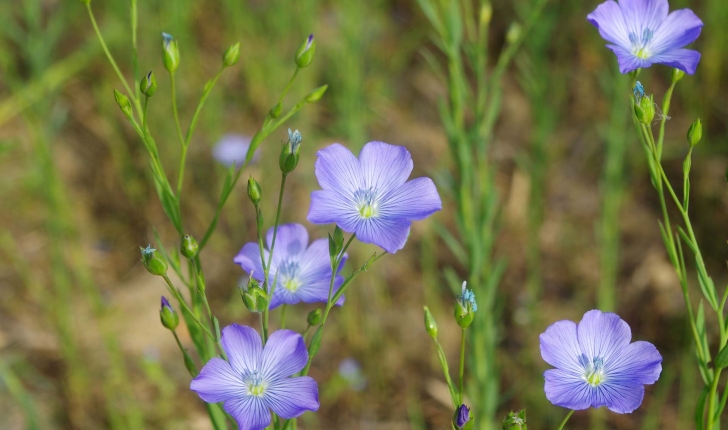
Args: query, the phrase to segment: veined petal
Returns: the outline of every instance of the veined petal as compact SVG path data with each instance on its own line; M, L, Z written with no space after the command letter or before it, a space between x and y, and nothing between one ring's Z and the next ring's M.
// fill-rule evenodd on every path
M614 383L622 385L651 384L655 383L659 377L662 369L661 364L662 358L654 345L648 342L640 341L630 344L605 363L605 370L606 376L605 380L609 383Z
M411 222L407 220L392 218L374 217L362 221L357 227L356 231L357 237L361 242L374 244L381 247L386 251L392 254L403 248L407 240L409 234Z
M291 256L295 256L304 252L308 244L309 236L307 230L302 224L287 224L279 225L277 231L275 244L273 248L273 259L279 263ZM269 251L273 240L274 230L272 227L268 231L266 237L266 243Z
M619 0L619 6L623 12L624 20L628 33L633 33L636 37L641 37L646 29L654 32L660 24L668 16L669 6L667 0Z
M642 384L632 385L622 385L615 383L605 382L594 389L594 396L593 407L597 408L605 405L611 411L622 414L630 413L637 409L641 404L644 396L644 387Z
M190 389L198 394L205 402L212 403L222 402L245 394L247 388L237 372L233 370L229 363L220 358L215 357L208 361L198 375L190 382Z
M648 46L649 52L654 56L659 55L678 48L682 48L687 45L695 41L698 37L704 24L695 14L691 9L682 9L671 12L656 30Z
M286 378L298 372L304 368L308 360L308 354L302 335L290 330L278 330L270 336L264 348L262 362L262 367L261 371L265 380L271 383L280 379Z
M620 46L614 45L606 45L609 49L613 51L617 57L620 73L625 74L639 68L646 68L651 66L653 62L653 58L647 59L642 59L633 54L632 52Z
M587 20L597 28L602 38L612 43L623 47L628 50L631 45L629 38L629 30L625 22L622 10L618 4L614 0L609 0L599 5L592 13L587 16Z
M258 243L250 242L245 244L233 261L241 266L246 273L253 274L253 278L261 282L263 281L264 273L261 261L261 257ZM264 249L264 258L268 259L268 251Z
M539 336L541 355L545 362L553 366L564 371L578 375L584 371L583 367L579 361L582 351L578 341L577 332L577 326L574 322L566 320L562 320L551 325Z
M328 299L328 293L331 277L331 266L328 248L328 243L327 239L318 239L312 243L300 260L300 272L299 279L302 285L297 292L301 300L307 303L320 302L326 302ZM334 286L334 293L343 282L343 277L337 275ZM346 255L339 266L338 273L342 270L346 260ZM344 299L343 296L336 302L339 305L343 304Z
M378 195L386 195L390 190L398 188L406 182L413 168L413 163L410 152L403 146L391 145L383 142L375 141L366 143L359 154L359 161L362 171L364 182L364 189L376 190Z
M262 353L262 342L260 336L253 328L236 324L232 324L222 329L222 336L221 340L223 348L227 354L229 362L233 370L239 374L243 374L258 371L260 366Z
M306 411L317 411L320 405L318 397L318 389L315 380L307 376L282 379L270 384L266 390L263 398L268 407L274 411L279 416L286 419L294 418L301 415Z
M295 304L301 301L298 295L284 288L279 285L277 285L274 292L272 297L269 303L269 309L274 309L283 304Z
M354 192L362 187L364 183L359 161L348 149L337 143L335 143L317 152L318 159L315 164L315 174L321 187L325 190L330 190L349 195L353 195Z
M544 390L547 398L552 404L566 408L576 410L581 410L589 408L592 404L592 388L587 382L571 373L556 369L551 369L544 372L545 383Z
M578 340L582 350L589 359L600 357L605 363L609 363L611 358L618 355L622 350L628 346L631 340L631 330L628 324L617 315L613 313L603 313L598 310L592 310L585 313L577 328Z
M690 75L694 74L701 57L701 55L698 51L686 49L675 49L649 58L652 63L657 63L662 64L679 69Z
M246 396L226 401L224 405L224 410L232 416L238 423L239 430L262 430L269 426L271 421L270 412L262 398L254 396Z
M387 218L401 218L411 221L424 219L433 213L442 209L442 203L434 182L430 178L422 177L406 182L400 187L393 189L382 198L379 209L379 216Z
M323 224L336 223L343 230L349 233L355 232L358 226L361 221L361 217L357 210L353 201L349 201L343 196L335 191L329 190L318 190L311 193L311 203L307 217L307 220L315 224Z

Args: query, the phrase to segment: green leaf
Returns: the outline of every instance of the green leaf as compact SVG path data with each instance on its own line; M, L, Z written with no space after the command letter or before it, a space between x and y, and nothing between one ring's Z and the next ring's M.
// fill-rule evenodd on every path
M720 351L714 360L714 365L716 369L722 369L726 367L728 367L728 345L725 345Z
M704 429L704 413L705 405L709 389L709 387L705 386L699 398L696 406L695 415L696 429Z

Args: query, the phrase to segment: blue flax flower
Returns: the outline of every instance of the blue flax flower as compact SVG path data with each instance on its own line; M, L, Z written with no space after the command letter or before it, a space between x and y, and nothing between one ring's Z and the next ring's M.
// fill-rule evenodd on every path
M606 46L617 55L620 72L625 73L641 68L645 68L657 63L667 65L681 70L689 74L694 74L701 56L699 52L682 48L698 39L703 23L690 9L680 9L668 14L669 6L667 0L622 0L618 2L609 0L599 5L586 19L598 28L601 36L610 43Z
M270 308L274 308L282 304L294 304L302 301L307 303L318 302L327 302L332 272L327 239L319 239L312 242L310 246L308 233L305 227L299 224L279 225L269 271L269 286L276 282L276 286L270 302ZM246 243L233 261L238 264L257 281L263 282L264 275L258 242ZM268 263L270 246L272 242L274 229L270 227L266 237L267 247L264 251L265 264ZM340 287L344 280L340 273L346 260L346 254L339 267L334 286L334 293ZM343 295L336 304L342 305L344 301Z
M592 310L585 314L579 324L566 320L556 322L540 335L540 347L542 358L555 368L544 372L546 397L555 405L575 410L606 406L610 410L617 413L631 413L641 405L644 394L644 384L653 384L660 377L662 356L650 342L639 341L631 343L631 331L629 325L616 314Z
M198 376L193 379L190 386L205 402L212 403L224 402L224 408L237 422L240 430L262 430L271 423L270 409L279 416L288 419L300 416L306 411L316 411L319 407L317 383L310 377L290 377L303 369L307 363L308 355L302 336L290 330L279 330L271 334L264 348L257 332L250 327L233 324L223 329L221 342L229 361L216 357L211 359L203 368Z
M315 167L315 173L322 190L312 192L308 220L316 224L336 223L343 231L356 234L360 241L380 246L391 254L403 248L409 234L412 221L424 219L442 208L440 197L432 180L425 177L407 181L414 165L410 154L405 147L375 141L365 144L357 159L347 148L339 144L333 144L319 151Z
M229 133L222 136L215 145L212 151L212 155L215 160L226 167L229 167L234 164L238 167L242 166L246 158L251 142L251 138L243 135ZM253 163L258 161L259 157L259 151L256 151L251 160Z

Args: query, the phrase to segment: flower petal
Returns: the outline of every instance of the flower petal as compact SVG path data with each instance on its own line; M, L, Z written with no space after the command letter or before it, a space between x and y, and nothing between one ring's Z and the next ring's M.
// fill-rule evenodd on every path
M345 147L337 143L335 143L317 152L318 159L315 164L315 174L321 187L325 190L330 190L347 195L351 195L363 186L364 182L359 162L355 156Z
M704 24L701 19L697 17L693 11L689 9L682 9L671 12L656 30L648 45L649 52L652 53L652 57L683 47L695 41L698 37Z
M259 370L262 352L262 344L260 336L253 328L236 324L232 324L222 329L222 336L221 340L223 348L228 356L228 360L233 370L240 374L242 374Z
M311 193L311 203L307 217L308 221L315 224L323 224L336 223L343 230L349 233L355 232L357 227L361 221L361 217L357 210L354 202L336 191L330 190L318 190Z
M578 375L583 371L583 367L579 361L582 351L578 341L577 332L577 326L573 321L563 320L554 323L547 328L546 331L539 336L541 355L544 360L549 364L563 371L572 373Z
M252 273L253 278L262 283L264 276L263 266L262 268L260 251L258 243L250 242L245 244L238 254L233 260L236 264L239 264L246 273L250 274ZM264 249L264 258L268 258L268 251Z
M544 390L547 398L552 404L566 408L576 410L581 410L589 408L592 404L592 388L587 382L571 373L556 369L551 369L544 372L545 383Z
M318 397L318 390L317 385L314 379L307 376L282 379L270 384L265 392L264 400L268 406L279 416L286 419L294 418L301 415L306 411L317 411L320 405Z
M639 58L630 51L617 45L606 45L609 49L613 51L617 57L620 73L625 74L639 68L646 68L651 66L654 58L646 59Z
M409 236L411 221L393 218L387 218L375 217L363 220L357 227L356 231L357 237L361 242L374 244L381 247L386 251L392 254L403 248Z
M327 301L332 272L327 239L317 239L311 244L302 257L299 262L300 266L300 272L299 279L302 285L297 292L298 297L306 303L323 302ZM334 293L343 282L343 276L336 276L334 287ZM338 270L339 274L343 268L347 257L344 256ZM339 305L343 304L343 296L336 302Z
M647 29L654 32L665 19L668 15L669 7L668 0L620 0L619 5L623 12L624 20L628 33L633 33L637 38L642 37L644 30Z
M622 10L618 4L614 0L609 0L599 5L592 13L587 16L587 20L597 28L602 38L614 44L627 48L631 46L629 38L629 31L625 22Z
M630 413L637 409L641 404L644 396L644 387L642 384L632 385L621 385L617 383L605 382L597 387L594 391L593 402L592 406L596 408L603 406L614 412L622 414L626 413Z
M222 402L242 395L246 392L247 388L237 372L235 372L228 362L220 358L215 357L208 361L197 376L190 382L190 389L198 394L206 403L213 403Z
M287 224L279 225L277 231L275 244L273 248L273 260L279 263L288 259L288 257L297 255L303 253L308 245L309 236L307 230L302 224ZM269 250L270 250L273 239L274 228L271 227L268 231L266 237L266 243Z
M653 63L657 63L662 64L679 69L690 75L694 74L701 57L701 55L698 51L686 49L676 49L657 55L651 57L650 60Z
M364 182L364 189L375 190L378 195L386 195L390 190L398 188L406 182L413 168L413 163L410 152L403 146L391 145L383 142L373 141L364 145L359 155L359 161L362 171Z
M603 359L604 363L608 363L612 357L617 356L622 352L620 351L628 346L631 340L631 330L628 324L617 315L613 313L603 313L598 310L592 310L585 313L577 328L578 341L584 354L590 359L599 357Z
M308 353L302 336L294 331L288 330L277 330L269 338L264 348L263 353L261 372L265 380L271 383L277 380L289 377L303 369L307 363L308 359Z
M638 341L630 344L616 355L611 358L609 362L605 362L605 366L606 380L610 383L614 382L623 385L652 384L656 382L660 375L662 369L661 365L662 357L653 344L642 341Z
M400 187L392 190L385 196L383 196L380 204L378 216L388 218L399 218L411 221L424 219L433 213L442 209L442 203L436 187L434 183L430 178L422 177L407 182Z
M254 396L246 396L226 401L224 405L224 410L232 416L238 423L239 430L262 430L271 424L271 418L269 410L262 398Z

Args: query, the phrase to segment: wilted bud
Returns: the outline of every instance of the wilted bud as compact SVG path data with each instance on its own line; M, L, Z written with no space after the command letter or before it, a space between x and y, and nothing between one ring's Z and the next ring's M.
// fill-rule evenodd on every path
M671 79L672 77L672 82L677 82L681 80L684 76L685 72L679 69L675 68L672 70Z
M458 429L464 429L470 421L470 410L465 404L461 404L456 410L454 419L454 423Z
M127 96L120 92L114 89L114 97L117 104L121 110L123 114L127 117L131 117L132 113L132 110L130 102Z
M278 118L282 112L282 104L283 103L279 102L269 110L269 117L272 118Z
M478 308L473 291L466 288L466 282L463 282L462 287L462 293L458 295L454 311L454 315L457 323L463 329L468 327L473 323L474 315Z
M321 323L322 319L322 312L320 308L317 308L309 313L307 317L307 322L309 326L315 326Z
M253 204L257 206L261 199L262 191L260 186L255 179L251 175L248 180L247 193L249 198Z
M300 68L304 68L311 64L314 56L316 44L313 33L312 35L311 33L298 50L295 57L295 61L296 65Z
M182 240L180 250L181 254L186 258L190 259L194 258L197 254L199 250L199 246L197 242L193 237L189 235L185 235Z
M145 248L140 247L141 253L141 261L145 267L151 274L161 276L165 275L167 271L168 265L165 259L158 254L155 249L149 245Z
M515 413L511 411L504 420L502 428L504 430L527 430L526 415L525 408Z
M163 62L165 67L170 73L174 73L179 66L179 61L180 61L178 45L177 40L173 38L170 34L162 32L163 42Z
M489 2L482 5L480 13L480 23L483 25L487 25L491 22L493 11L492 6Z
M693 147L698 144L702 137L702 124L699 118L689 127L687 134L687 139L690 146Z
M148 97L152 97L156 93L157 89L157 85L155 77L152 71L149 71L147 75L140 81L140 89L141 93Z
M507 43L511 44L517 41L520 37L522 32L522 28L520 24L514 21L509 27L506 34L506 39Z
M301 133L297 130L293 132L289 129L288 131L289 137L288 141L282 145L281 153L279 159L279 167L284 174L287 174L293 171L297 166L299 158L300 146L302 139Z
M312 103L316 102L321 99L321 98L327 90L328 86L329 85L324 85L315 89L306 96L305 99L307 103Z
M256 280L251 277L246 289L241 291L242 299L245 305L251 312L258 313L264 312L268 307L268 294L260 286Z
M161 301L160 318L162 325L166 328L170 330L175 330L179 323L179 319L178 315L171 306L167 299L162 295Z
M426 330L432 339L436 339L438 331L437 325L433 316L427 306L424 306L424 322Z
M239 61L240 51L240 44L239 42L229 47L224 53L223 56L223 66L228 67L235 65Z
M650 96L644 96L634 103L634 111L637 118L640 122L646 125L650 125L654 117L655 111L655 107L653 99L652 93Z

